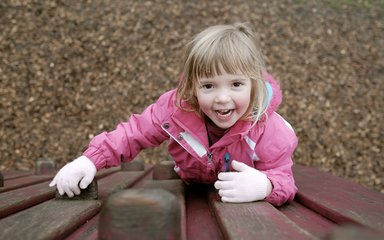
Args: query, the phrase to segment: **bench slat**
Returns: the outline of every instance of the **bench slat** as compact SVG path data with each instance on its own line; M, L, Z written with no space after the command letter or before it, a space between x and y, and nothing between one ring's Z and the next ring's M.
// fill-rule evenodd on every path
M209 199L213 208L219 224L224 235L225 239L247 239L251 240L260 239L275 239L279 240L284 239L315 239L315 237L291 221L270 204L264 201L237 204L235 203L224 203L217 200L217 196L215 191L211 191Z
M48 182L44 182L39 184L29 186L0 194L0 219L11 214L45 201L50 200L48 199L54 198L55 194L55 190L49 187Z
M53 178L53 175L42 175L36 176L38 175L31 175L33 176L29 176L18 178L7 180L4 181L4 187L1 187L0 189L0 193L9 191L15 189L24 187L43 182Z
M120 167L111 167L113 168L103 169L99 170L96 175L95 177L96 179L100 179L112 174L121 170Z
M2 172L4 179L4 180L8 180L18 178L27 176L34 175L34 172L32 171L25 171L9 170L11 171L6 171Z
M132 186L137 182L141 180L147 173L148 175L148 171L134 171L124 172L120 171L98 181L99 197L100 200L103 200L111 194L118 191L128 188Z
M88 221L83 225L74 231L71 235L66 238L66 240L79 240L77 239L86 240L97 240L98 238L98 225L100 218L100 212L93 217L93 218Z
M378 230L383 231L384 227L384 194L379 193L354 183L318 170L314 168L296 165L293 168L295 180L299 190L296 196L296 200L302 204L339 224L350 223L358 224L369 228L373 228Z
M35 205L42 202L49 200L55 196L55 188L48 187L49 181L25 187L2 193L0 196L0 218L4 217L21 210ZM100 179L120 170L119 168L109 168L111 169L100 170L96 175L96 179Z
M187 224L187 233L188 239L211 240L216 240L223 239L223 237L216 221L208 203L208 198L206 186L197 184L188 186L186 194Z
M307 231L313 235L321 239L325 238L330 232L334 230L337 226L335 223L327 219L294 201L277 209L281 212L288 217L291 221L295 222L298 226Z
M86 222L84 221L91 219L101 208L102 201L98 200L84 200L80 201L62 200L57 200L53 199L4 218L0 222L0 229L7 228L13 230L0 233L0 239L11 239L16 238L25 239L21 236L28 236L25 238L34 239L42 239L61 238L66 236ZM146 174L145 172L117 172L99 180L99 198L102 200L110 194L120 190L129 186ZM23 231L16 231L12 227L13 225L23 229ZM19 224L14 224L16 222Z
M384 238L384 233L380 232L374 230L361 227L354 225L345 225L337 228L331 233L326 237L326 239L331 240L339 240L343 239L350 240L383 240Z
M5 218L0 221L0 229L3 229L0 235L0 239L57 239L63 237L97 213L101 205L100 201L96 200L79 201L57 200L53 199Z
M282 238L303 239L321 238L336 239L343 237L358 239L363 236L378 237L373 239L381 239L384 235L384 195L348 181L317 170L312 168L294 165L293 170L299 191L294 201L281 207L276 208L266 202L260 202L236 204L218 202L215 189L204 186L197 186L179 187L181 180L148 180L152 175L153 169L134 172L121 172L119 168L106 169L98 172L96 176L99 185L98 192L99 200L50 200L54 195L56 189L47 187L53 176L20 175L15 178L8 178L6 186L0 188L0 219L0 239L50 238L85 239L97 239L99 231L98 224L100 217L98 213L105 199L111 194L126 188L160 188L168 190L176 194L181 205L181 239L278 239ZM345 225L349 223L355 224L352 229L338 228L337 224Z

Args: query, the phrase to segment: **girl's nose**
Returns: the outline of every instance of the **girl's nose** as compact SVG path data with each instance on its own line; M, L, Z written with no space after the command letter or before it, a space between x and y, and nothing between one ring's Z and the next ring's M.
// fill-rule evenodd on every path
M215 99L215 102L220 103L224 103L229 102L231 98L230 99L230 95L226 92L224 91L220 91L222 92L219 92Z

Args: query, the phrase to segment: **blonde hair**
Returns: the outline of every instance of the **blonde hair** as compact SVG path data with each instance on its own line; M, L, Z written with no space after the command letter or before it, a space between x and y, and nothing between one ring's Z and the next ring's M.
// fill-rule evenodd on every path
M256 45L256 41L255 36L249 26L243 23L238 23L231 25L219 25L210 27L196 35L186 46L181 72L181 78L177 90L176 102L177 106L186 111L195 111L201 118L203 114L200 109L196 95L196 89L199 79L220 75L222 70L229 74L236 74L240 73L250 78L252 83L250 104L243 118L251 120L258 121L264 113L266 109L266 99L267 91L262 73L265 69L263 60L261 54ZM188 107L182 102L184 101L189 105Z

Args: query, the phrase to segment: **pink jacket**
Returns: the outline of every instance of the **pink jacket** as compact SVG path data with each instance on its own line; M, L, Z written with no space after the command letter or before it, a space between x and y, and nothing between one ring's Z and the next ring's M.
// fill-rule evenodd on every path
M214 183L219 172L224 171L230 166L226 153L230 154L230 160L235 159L264 172L273 184L273 191L265 200L277 206L289 200L292 200L297 190L292 173L291 167L293 163L291 157L297 145L297 139L290 125L279 115L275 111L281 102L282 97L278 83L269 75L265 78L272 88L273 94L268 106L266 116L256 123L249 121L239 121L216 143L209 147L205 122L193 112L184 111L175 106L175 99L176 91L172 90L162 95L156 102L145 109L143 113L132 115L127 122L120 123L114 131L102 133L93 138L84 154L93 161L98 170L102 168L116 166L123 161L131 161L142 149L159 145L166 140L169 140L168 151L176 163L175 170L181 178L187 182Z

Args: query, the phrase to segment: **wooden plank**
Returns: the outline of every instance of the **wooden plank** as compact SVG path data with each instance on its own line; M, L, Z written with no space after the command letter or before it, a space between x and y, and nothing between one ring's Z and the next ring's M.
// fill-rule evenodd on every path
M134 171L118 172L106 178L102 179L98 182L99 194L99 198L100 200L104 200L105 198L111 194L124 189L131 187L147 175L150 171L151 170L146 170L148 171ZM115 186L112 189L111 186Z
M186 192L186 213L187 239L212 240L216 240L223 239L223 237L215 218L213 213L208 203L207 187L204 185L196 184L192 184L187 187Z
M30 176L34 174L34 172L32 171L25 171L9 170L11 171L6 171L2 172L4 177L4 180L8 180L12 179L17 178L28 176Z
M112 174L121 170L120 167L111 167L113 168L103 169L99 170L96 175L95 177L96 179L100 179Z
M0 219L11 214L22 210L48 200L55 196L55 189L48 186L49 182L43 182L41 183L17 189L0 194ZM111 168L109 169L104 169L100 171L96 174L96 179L100 179L107 176L120 170L120 168Z
M34 175L30 176L25 176L27 177L9 179L4 181L4 187L0 188L0 193L9 191L15 189L24 187L43 182L53 178L53 175L41 175L37 176Z
M292 221L296 223L300 228L304 229L308 232L317 237L323 239L338 226L333 222L327 219L294 201L284 205L277 209L286 216Z
M354 183L318 170L314 168L295 165L293 168L296 183L299 189L295 199L300 203L339 224L351 223L383 231L384 227L384 194L379 193Z
M337 228L326 237L326 239L331 240L383 240L384 238L384 233L362 227L361 227L354 225L345 225Z
M83 225L75 230L71 235L66 238L66 240L79 240L77 239L86 240L97 240L98 238L98 225L100 218L100 213L97 214Z
M95 200L77 201L57 200L53 199L25 210L4 218L0 222L0 229L2 229L0 236L1 239L58 239L63 237L96 214L101 205L100 201Z
M49 200L55 196L55 190L49 187L47 181L42 183L33 185L22 188L17 189L13 191L3 192L5 193L0 194L0 219L11 214L45 201Z
M275 239L279 240L284 239L316 239L316 237L312 235L291 221L274 207L270 204L264 201L245 203L224 203L217 200L216 192L212 191L209 195L209 201L213 208L220 227L225 239L247 239L251 240L260 239Z
M6 228L11 230L0 233L0 239L45 239L62 238L68 235L93 217L101 208L102 201L98 200L83 200L79 201L73 200L58 200L54 199L42 203L33 207L6 217L0 220L0 229ZM134 183L143 177L148 172L117 172L99 180L99 198L103 200L110 194L127 187ZM15 231L16 228L24 229L21 231Z

